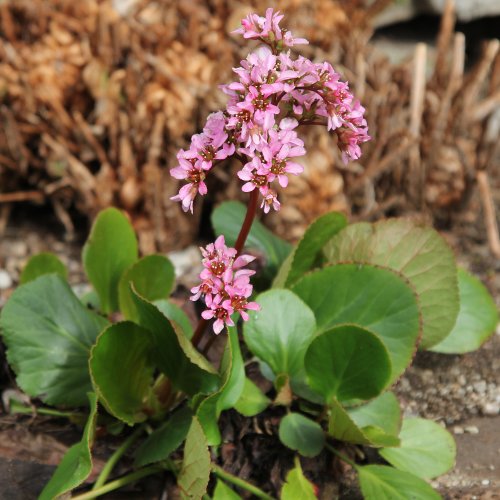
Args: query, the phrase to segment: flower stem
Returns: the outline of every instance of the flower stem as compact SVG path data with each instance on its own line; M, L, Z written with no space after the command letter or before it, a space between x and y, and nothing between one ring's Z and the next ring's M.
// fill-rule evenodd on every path
M259 488L244 480L229 473L225 471L220 467L214 464L212 471L218 477L231 483L238 487L243 489L251 493L258 498L266 500L274 500L274 498L267 494Z
M72 497L73 500L87 500L95 498L109 492L136 481L144 477L160 472L164 470L161 466L153 465L139 470L115 480L108 483L98 489L92 490L76 496Z
M250 199L247 207L247 211L241 228L234 247L239 255L243 248L249 233L256 213L259 191L256 189L250 193ZM194 346L197 347L202 337L208 323L208 321L202 318L199 321L191 341Z
M106 463L93 486L92 490L97 490L103 486L108 478L114 467L126 451L139 437L144 430L144 426L139 426L121 445L111 456Z
M358 468L357 467L356 463L338 451L332 446L328 443L326 443L325 446L329 451L338 457L342 460L350 465L354 468Z
M259 192L258 189L254 189L250 194L250 198L245 217L234 247L237 251L237 254L240 254L243 248L251 228L256 212Z

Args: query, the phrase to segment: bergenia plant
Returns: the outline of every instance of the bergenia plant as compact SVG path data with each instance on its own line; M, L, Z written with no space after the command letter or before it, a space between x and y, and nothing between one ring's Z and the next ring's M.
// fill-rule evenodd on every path
M255 218L259 205L264 215L280 208L279 193L287 187L290 175L299 175L307 153L299 133L303 125L321 125L332 131L345 162L361 157L360 145L369 139L363 108L328 62L316 63L291 53L294 47L307 42L279 26L283 16L269 8L264 17L249 15L235 32L258 45L235 71L237 80L221 87L228 96L227 108L210 115L201 134L193 135L189 149L180 151L172 175L184 183L175 199L187 213L194 210L196 196L207 194L206 175L230 156L242 163L237 174L249 205L227 200L211 213L216 240L201 249L199 279L184 302L198 301L200 318L195 328L182 308L169 298L175 287L174 267L163 255L138 256L137 239L126 215L111 207L98 215L83 251L83 264L93 290L78 297L66 281L67 270L54 254L34 255L23 271L20 285L1 311L0 327L20 392L10 391L10 412L32 413L29 397L37 399L37 413L68 418L84 426L82 440L70 448L39 498L52 500L77 489L73 498L94 498L151 475L162 475L177 485L181 498L221 500L251 494L262 499L307 500L325 496L322 478L331 473L341 495L346 471L355 472L362 496L371 500L402 498L434 499L440 496L427 482L453 467L456 446L450 434L437 423L416 417L404 417L391 387L410 364L418 348L444 353L462 353L478 348L496 328L499 313L483 284L464 270L457 269L452 251L436 231L404 218L350 225L341 213L326 213L309 226L296 246L277 238ZM270 480L274 457L260 453L258 475L249 467L242 478L223 468L220 425L232 418L238 423L251 418L257 425L244 424L246 439L257 438L259 423L268 430L251 445L251 456L265 438L281 451L290 467L279 485ZM92 447L111 433L124 437L90 486L86 483L93 470ZM326 468L316 474L315 485L302 469L301 458L321 455ZM214 365L205 356L217 338L227 344ZM233 431L233 447L246 446ZM251 279L260 293L255 298ZM88 416L81 408L90 402Z

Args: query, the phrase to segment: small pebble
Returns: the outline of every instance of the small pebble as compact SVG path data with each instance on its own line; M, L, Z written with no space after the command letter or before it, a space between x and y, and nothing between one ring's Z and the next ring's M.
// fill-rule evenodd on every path
M497 403L487 402L482 407L483 414L489 416L495 416L499 414L500 412L500 404Z
M457 435L461 435L464 434L464 429L462 427L458 426L454 426L453 429L453 433Z
M479 434L479 428L476 426L468 426L464 429L467 433L476 435Z
M11 277L5 270L1 269L0 268L0 289L3 290L8 289L13 286L13 282Z
M481 481L481 484L484 486L488 486L490 484L490 480L486 479L485 479Z

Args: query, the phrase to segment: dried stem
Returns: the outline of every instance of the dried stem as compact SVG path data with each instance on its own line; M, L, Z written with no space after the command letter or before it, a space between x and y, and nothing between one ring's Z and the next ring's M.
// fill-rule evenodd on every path
M481 196L480 195L483 205L484 215L487 233L489 247L491 252L496 258L500 258L500 238L498 226L495 214L495 207L486 171L482 170L477 172L477 178L478 186Z

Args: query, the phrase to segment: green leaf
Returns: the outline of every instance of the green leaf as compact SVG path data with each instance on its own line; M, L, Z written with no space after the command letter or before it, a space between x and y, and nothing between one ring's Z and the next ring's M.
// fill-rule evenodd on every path
M212 499L215 500L241 500L241 497L232 489L219 479L218 478Z
M69 492L84 482L88 477L92 470L92 464L91 449L93 442L97 416L97 399L96 395L92 393L88 393L88 397L90 405L90 412L81 441L69 448L52 477L40 494L39 500L51 500L64 494Z
M377 426L388 434L398 436L400 431L401 423L401 412L398 400L392 392L386 392L364 405L353 408L348 410L349 416L358 427L362 428L368 426Z
M343 214L336 212L330 212L319 217L307 228L302 238L298 243L292 253L293 256L289 265L289 270L285 279L283 286L287 288L291 286L307 272L311 269L318 254L326 243L336 234L348 224L346 218ZM274 287L278 286L275 280Z
M325 331L340 324L351 323L367 329L377 335L387 348L392 365L391 383L395 381L410 363L415 350L420 328L419 311L416 296L404 278L391 270L368 265L340 264L310 273L300 280L292 289L314 311L319 331Z
M221 362L221 373L222 385L220 389L200 403L197 412L197 416L203 428L209 445L219 445L221 441L221 436L217 423L222 411L233 407L240 397L244 387L245 377L244 366L238 339L238 334L236 328L228 327L227 343Z
M246 247L260 250L264 255L266 259L266 268L263 273L272 278L291 250L291 245L285 241L277 237L262 224L258 220L254 220L249 234L246 241ZM213 211L211 217L212 225L216 234L223 234L227 245L234 246L246 213L246 207L242 203L235 201L229 201L221 204Z
M108 313L118 310L119 305L118 294L119 281L122 275L138 258L138 248L136 236L126 216L116 208L109 208L100 212L95 220L89 237L83 249L83 263L87 276L98 294L103 312Z
M241 395L234 407L239 413L247 417L255 416L265 410L269 405L271 401L249 378L245 378L243 390Z
M400 443L398 437L388 432L379 426L370 424L362 427L358 426L347 412L338 401L332 400L329 405L330 412L329 417L329 421L328 434L338 440L356 444L366 445L375 447L388 446L398 446Z
M147 418L146 408L148 400L152 392L152 381L154 369L152 362L153 341L150 332L129 321L111 325L99 335L96 343L92 349L89 363L91 376L99 398L108 411L113 415L131 425L143 421Z
M56 255L46 252L48 253L40 253L30 258L23 270L20 277L20 284L22 285L34 280L39 277L46 274L56 273L66 280L68 273L65 266Z
M458 275L460 302L460 310L454 327L449 335L439 343L430 349L435 352L454 354L461 354L478 349L494 331L499 321L499 314L495 302L481 281L464 270L459 268Z
M201 393L208 394L218 389L219 377L213 366L197 351L179 328L171 323L160 311L157 307L135 292L133 296L138 313L138 323L152 333L153 351L152 355L154 363L172 382L174 386L190 395Z
M92 390L88 366L90 349L100 331L108 325L107 320L87 310L80 302L64 279L55 274L48 274L21 286L13 293L3 309L0 318L0 326L7 349L7 357L17 376L17 382L23 391L33 397L39 397L45 402L53 405L80 406L85 404L88 392Z
M293 386L304 379L304 358L305 352L315 333L316 325L313 313L292 291L275 289L261 294L255 299L261 306L261 310L257 312L251 312L249 321L244 324L243 333L246 344L253 354L266 363L275 375L288 375Z
M380 455L392 465L399 469L416 475L425 479L431 479L443 474L452 468L455 462L456 452L455 441L448 431L435 422L420 418L404 418L400 435L401 443L400 448L380 449Z
M438 500L442 497L423 480L409 473L398 470L391 467L379 465L369 465L356 467L358 473L362 493L365 500L406 500L410 499L421 500Z
M193 417L184 448L184 456L181 470L178 477L178 485L181 490L181 495L183 499L200 500L206 492L210 475L211 465L210 456L206 439L201 426L197 418Z
M319 454L323 449L325 441L324 432L319 424L304 416L298 413L289 413L281 420L279 428L279 437L282 443L293 450L297 451L302 455L308 457L313 457Z
M314 339L307 350L305 357L305 367L309 383L312 388L323 395L328 400L334 398L342 401L356 399L369 399L380 394L389 382L391 373L391 364L387 350L382 342L372 332L354 325L342 325L325 332Z
M191 424L193 415L189 407L184 407L171 415L169 419L148 436L147 438L136 451L135 461L135 465L139 467L159 461L167 459L171 453L175 451L182 443L185 440Z
M413 286L418 296L423 322L423 335L421 347L428 348L438 343L446 337L453 328L459 309L459 303L456 266L454 256L444 239L433 229L418 226L416 222L406 219L393 219L379 222L375 224L361 223L349 226L337 234L325 247L325 253L330 263L351 262L374 264L390 268L401 273Z
M283 486L281 494L281 500L316 500L317 497L314 491L314 486L304 475L300 464L297 460L297 466L293 469L289 471L286 478L286 482Z
M175 273L174 268L171 262L167 257L160 255L149 255L136 262L123 273L120 280L118 289L119 295L119 306L126 319L136 320L137 313L129 284L133 283L135 290L144 298L152 302L161 299L166 299L170 294L173 288L175 281Z
M194 333L193 327L186 313L178 306L172 302L168 300L158 300L153 302L153 303L162 313L166 317L172 322L174 322L178 324L182 330L187 339L191 339Z

